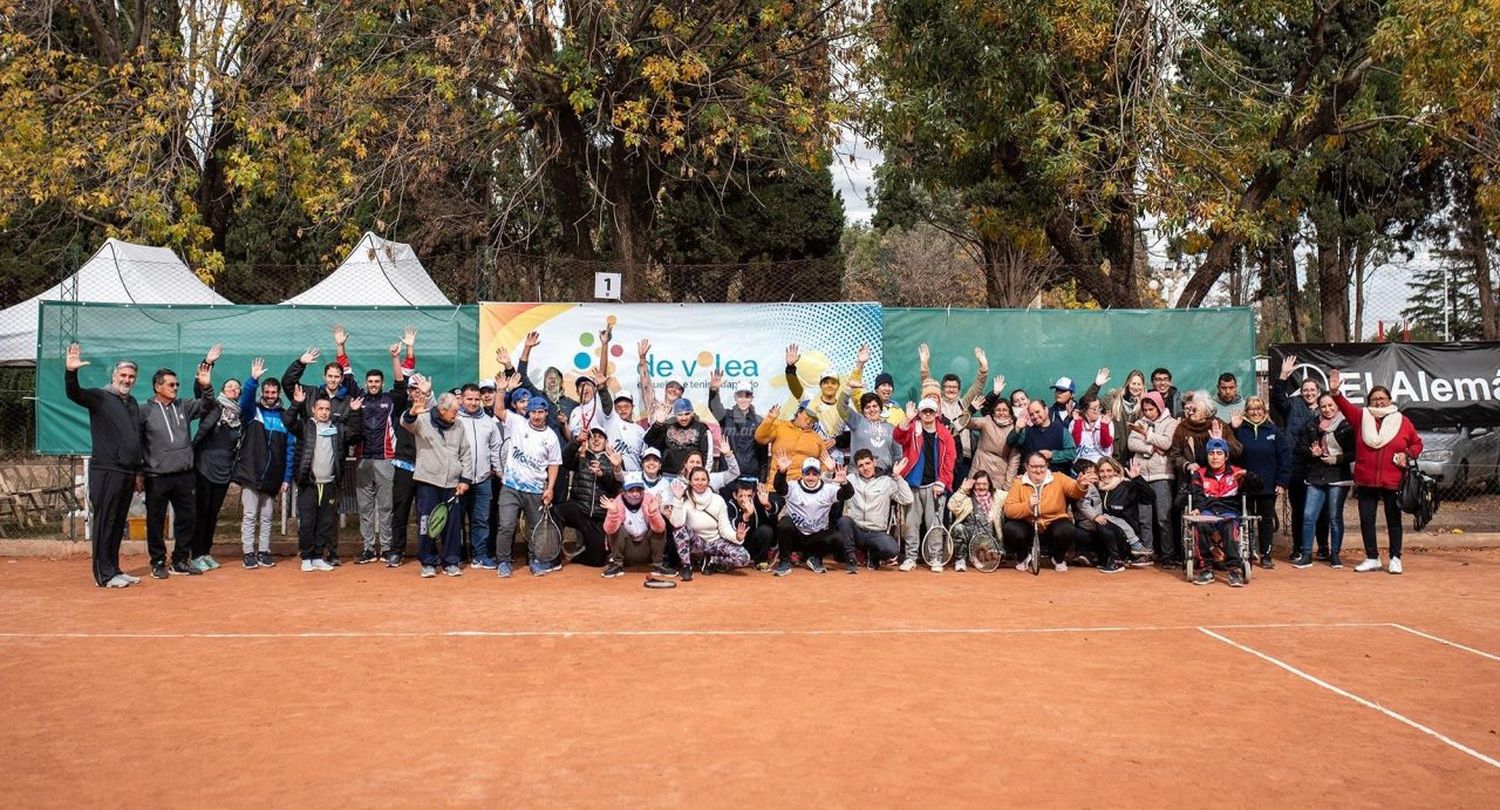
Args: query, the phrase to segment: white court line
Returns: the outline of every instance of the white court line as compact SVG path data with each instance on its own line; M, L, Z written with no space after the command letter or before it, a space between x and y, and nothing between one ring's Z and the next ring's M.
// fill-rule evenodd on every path
M369 631L251 632L2 632L0 639L284 639L393 638L549 638L745 636L749 637L927 635L1013 635L1189 631L1203 629L1197 625L1173 626L1106 626L1001 628L751 629L543 630L486 631L482 630L420 631ZM1281 629L1359 627L1386 627L1384 622L1344 622L1340 623L1280 623L1209 625L1217 629Z
M1424 638L1495 661L1500 662L1500 656L1470 647L1397 623L1390 623L1389 626L1420 637Z
M1477 751L1403 715L1320 679L1285 662L1214 632L1206 627L1198 627L1200 631L1217 640L1260 658L1296 676L1378 712L1435 738L1446 744L1500 770L1500 761Z

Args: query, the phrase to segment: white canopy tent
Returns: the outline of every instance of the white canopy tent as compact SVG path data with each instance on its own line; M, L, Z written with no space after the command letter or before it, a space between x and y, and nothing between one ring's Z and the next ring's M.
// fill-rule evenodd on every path
M0 366L35 366L39 308L42 300L74 300L91 303L162 304L232 304L198 278L171 249L138 245L111 238L69 279L32 298L0 311Z
M452 302L445 296L433 281L409 244L385 240L370 232L366 232L340 266L319 283L282 303L296 305L344 306L452 306Z

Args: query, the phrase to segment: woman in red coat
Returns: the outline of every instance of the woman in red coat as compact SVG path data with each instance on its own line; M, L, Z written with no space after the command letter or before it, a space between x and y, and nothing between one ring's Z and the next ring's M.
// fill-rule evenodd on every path
M1362 409L1349 402L1341 393L1339 369L1332 369L1329 374L1330 388L1341 412L1356 431L1354 475L1362 536L1367 559L1355 567L1357 573L1382 569L1376 538L1376 509L1383 502L1389 537L1389 573L1402 574L1401 549L1403 528L1398 493L1405 468L1416 460L1422 449L1421 440L1410 420L1403 417L1392 402L1390 391L1382 385L1371 388L1367 398L1368 406Z

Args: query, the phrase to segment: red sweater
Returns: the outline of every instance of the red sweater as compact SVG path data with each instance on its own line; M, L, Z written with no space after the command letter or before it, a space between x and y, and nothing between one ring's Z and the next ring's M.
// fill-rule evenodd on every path
M1423 446L1420 438L1411 421L1398 413L1376 420L1377 429L1387 419L1399 418L1402 424L1395 438L1379 449L1370 447L1363 438L1363 422L1364 410L1352 404L1340 393L1335 393L1335 400L1345 418L1354 429L1356 440L1354 471L1354 481L1357 486L1389 490L1399 489L1404 469L1395 465L1393 458L1396 453L1405 453L1408 459L1420 454Z

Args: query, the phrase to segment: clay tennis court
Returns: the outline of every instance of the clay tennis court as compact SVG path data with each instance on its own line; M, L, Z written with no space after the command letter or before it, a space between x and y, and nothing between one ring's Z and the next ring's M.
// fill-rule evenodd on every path
M328 574L234 568L107 593L90 586L86 559L0 561L1 804L9 806L390 806L405 805L610 806L1243 806L1493 806L1500 789L1500 550L1408 554L1406 577L1281 566L1242 590L1190 586L1165 572L975 573L748 574L702 577L669 591L646 590L638 572L614 581L577 566L548 577L418 579L415 568L345 567Z

